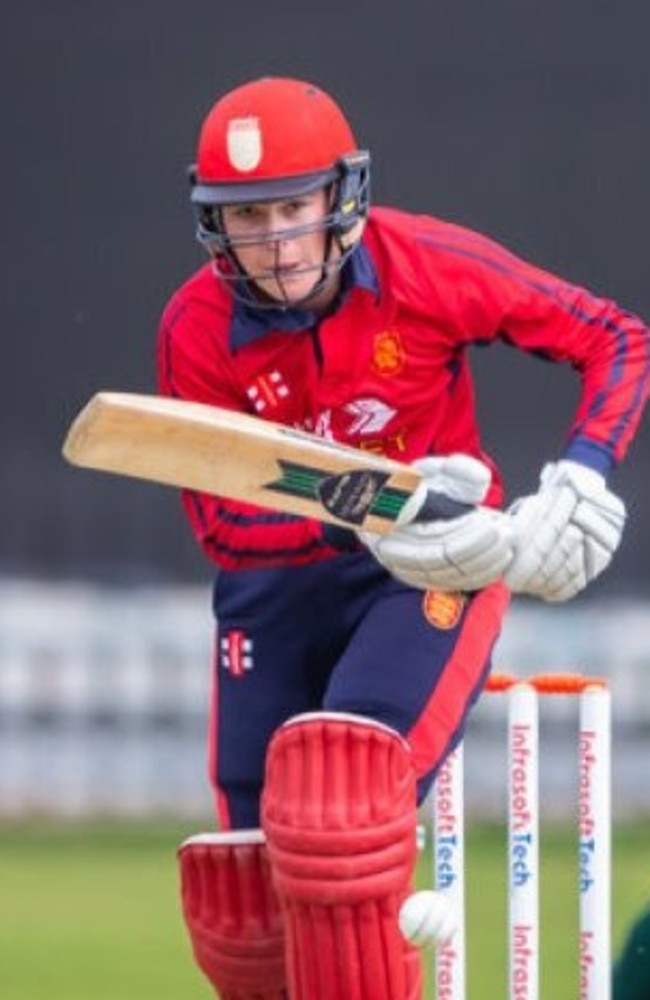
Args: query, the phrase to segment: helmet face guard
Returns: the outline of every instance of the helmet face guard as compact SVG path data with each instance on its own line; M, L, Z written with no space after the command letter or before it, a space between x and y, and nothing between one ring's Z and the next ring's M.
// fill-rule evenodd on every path
M288 200L308 194L324 188L330 188L332 192L330 210L318 227L310 226L268 234L269 242L279 238L293 238L318 228L328 229L345 246L346 238L367 216L369 208L369 154L363 150L340 159L331 170L301 177L285 178L255 184L243 183L232 185L207 184L198 179L195 164L190 168L191 198L197 221L197 238L200 243L217 252L225 252L238 242L230 238L224 229L221 210L223 206Z
M272 271L262 274L247 274L238 260L236 248L259 243L279 244L280 240L293 239L321 230L327 234L324 260L317 269L320 274L307 298L319 291L343 264L360 239L369 208L369 153L358 149L346 119L331 98L313 85L293 80L268 78L242 86L218 102L205 120L199 142L197 163L190 168L191 198L197 222L196 237L214 259L219 275L232 283L233 293L256 306L299 305L295 302L266 300L255 283L277 275ZM291 200L324 189L329 192L329 210L319 222L265 234L263 238L229 236L223 223L224 206ZM340 254L331 259L333 245L339 246Z
M304 177L279 179L266 184L208 185L198 180L195 166L190 168L191 198L197 221L196 238L214 258L219 277L232 284L232 291L238 299L258 307L298 306L302 303L264 298L256 283L277 277L274 269L250 275L242 267L237 256L238 247L262 243L277 244L280 240L295 239L321 230L327 233L326 247L323 262L316 270L318 275L307 299L318 293L341 268L358 243L369 208L369 153L358 151L341 159L332 170ZM328 187L331 192L330 210L319 222L267 233L262 237L231 237L224 226L222 210L223 206L289 200ZM330 262L331 249L335 241L341 253Z

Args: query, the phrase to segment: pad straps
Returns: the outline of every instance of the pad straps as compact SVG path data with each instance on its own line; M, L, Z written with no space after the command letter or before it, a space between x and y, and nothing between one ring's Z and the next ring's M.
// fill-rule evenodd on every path
M287 971L291 1000L418 1000L422 980L418 953L400 936L397 919L400 906L410 889L416 851L416 797L415 776L408 746L396 732L367 718L333 713L312 713L292 719L277 731L269 748L263 804L263 825L267 836L274 880L284 913L287 938Z
M267 850L261 830L250 830L192 836L179 849L182 906L196 961L222 1000L286 1000L284 962L284 935L278 901L272 886Z

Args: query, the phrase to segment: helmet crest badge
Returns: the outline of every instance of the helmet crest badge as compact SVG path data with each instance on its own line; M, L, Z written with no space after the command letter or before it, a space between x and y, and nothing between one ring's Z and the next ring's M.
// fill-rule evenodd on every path
M262 157L262 137L258 118L254 117L231 119L228 124L227 133L227 149L230 162L235 169L243 173L247 173L253 170L260 164Z

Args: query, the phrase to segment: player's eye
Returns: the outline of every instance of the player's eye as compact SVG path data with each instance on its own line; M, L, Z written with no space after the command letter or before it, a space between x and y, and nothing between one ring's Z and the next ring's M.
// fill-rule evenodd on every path
M286 215L296 215L303 211L309 204L307 200L303 198L298 198L285 202L283 208Z
M262 209L258 206L254 205L248 205L244 204L239 206L235 206L232 211L233 216L238 219L244 221L256 221L261 219L263 215Z

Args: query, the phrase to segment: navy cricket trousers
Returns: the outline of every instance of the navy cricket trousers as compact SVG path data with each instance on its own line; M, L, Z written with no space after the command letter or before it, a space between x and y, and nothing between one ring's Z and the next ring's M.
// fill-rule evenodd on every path
M365 551L302 567L220 573L214 587L214 609L217 622L209 742L209 768L220 826L224 829L259 827L259 808L267 746L275 729L294 714L322 709L367 715L397 730L411 745L417 774L420 802L425 797L438 767L463 734L467 713L480 693L491 666L491 656L510 597L500 582L468 595L410 589L392 578Z

